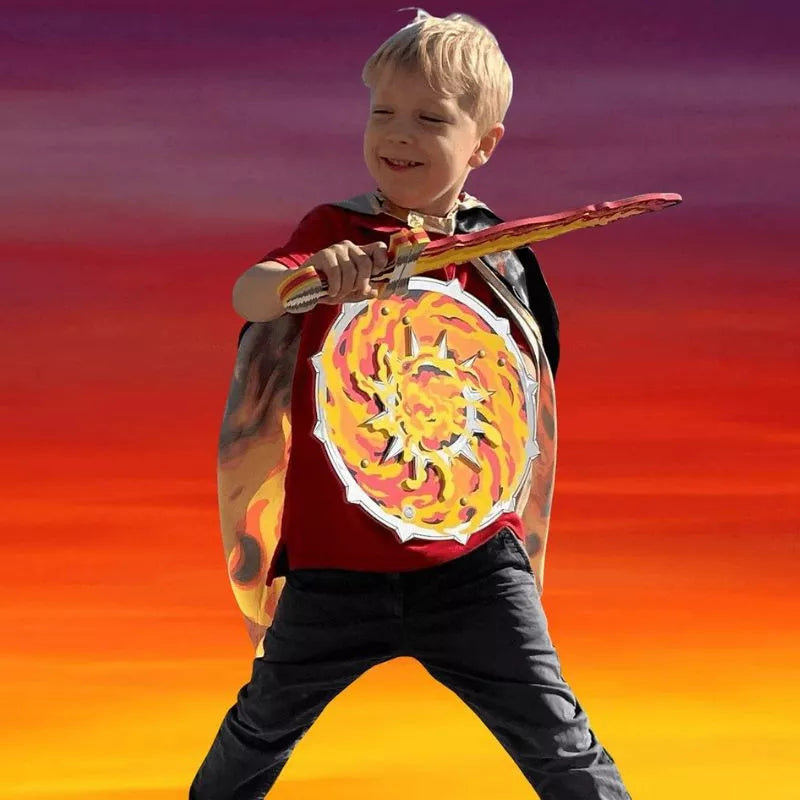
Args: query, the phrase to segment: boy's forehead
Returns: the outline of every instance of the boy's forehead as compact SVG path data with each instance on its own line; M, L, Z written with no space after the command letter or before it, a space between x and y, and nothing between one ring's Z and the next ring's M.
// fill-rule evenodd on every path
M387 65L378 75L371 93L374 100L407 99L410 92L413 92L414 99L457 106L457 98L437 92L428 82L421 71Z

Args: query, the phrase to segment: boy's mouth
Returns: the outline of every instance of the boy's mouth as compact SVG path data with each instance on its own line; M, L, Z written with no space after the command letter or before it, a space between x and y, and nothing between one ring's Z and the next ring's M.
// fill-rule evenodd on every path
M385 157L381 157L381 160L391 169L395 171L404 171L422 165L421 163L409 160L391 159Z

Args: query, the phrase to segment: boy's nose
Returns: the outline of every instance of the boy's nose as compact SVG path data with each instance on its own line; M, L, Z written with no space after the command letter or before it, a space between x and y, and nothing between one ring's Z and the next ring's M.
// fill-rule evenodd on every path
M409 126L399 122L392 125L386 133L388 139L393 142L404 143L410 143L413 139L413 134L411 131Z

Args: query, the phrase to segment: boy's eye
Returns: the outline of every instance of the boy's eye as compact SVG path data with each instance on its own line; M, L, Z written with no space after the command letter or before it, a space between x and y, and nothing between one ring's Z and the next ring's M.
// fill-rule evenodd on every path
M386 114L390 113L389 111L381 109L377 109L372 111L373 114Z
M424 120L437 123L442 123L445 121L444 120L428 116L423 116L420 118Z

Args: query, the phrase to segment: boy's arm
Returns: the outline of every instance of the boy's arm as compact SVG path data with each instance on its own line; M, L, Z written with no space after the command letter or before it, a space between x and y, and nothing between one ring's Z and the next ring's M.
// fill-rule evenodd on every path
M237 280L233 288L232 298L234 310L242 317L253 322L271 321L283 315L285 311L278 294L278 287L286 277L287 267L277 261L268 261L255 264L243 273Z
M286 270L300 267L312 254L336 241L337 233L341 223L341 213L339 209L329 205L321 205L313 208L302 219L286 244L272 249L256 263L239 276L233 288L232 297L235 312L250 322L265 322L277 319L286 313L278 296L278 287L286 275Z
M377 297L377 291L370 283L370 277L385 268L387 261L387 246L380 241L358 246L346 240L322 249L310 256L301 266L313 267L327 282L327 295L317 302L339 305L343 302L357 302ZM287 267L280 262L269 260L258 263L247 270L235 283L233 293L233 305L235 310L246 319L253 322L271 321L283 315L285 308L279 294L280 286L287 277Z

